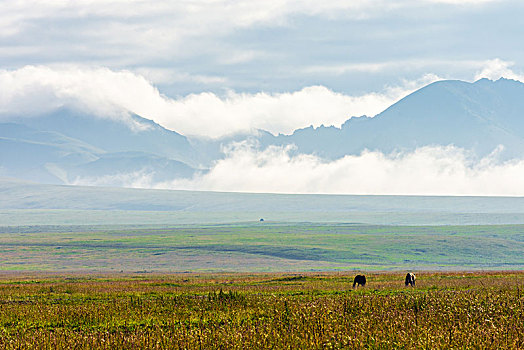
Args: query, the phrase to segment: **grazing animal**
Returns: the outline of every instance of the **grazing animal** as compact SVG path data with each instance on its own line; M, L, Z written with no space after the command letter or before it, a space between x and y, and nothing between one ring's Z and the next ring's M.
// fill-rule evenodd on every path
M406 277L405 278L405 286L411 285L409 286L413 287L415 286L416 277L415 274L411 273L407 273Z
M365 286L366 282L366 277L363 275L356 275L354 279L353 286L354 289L357 284L360 286Z

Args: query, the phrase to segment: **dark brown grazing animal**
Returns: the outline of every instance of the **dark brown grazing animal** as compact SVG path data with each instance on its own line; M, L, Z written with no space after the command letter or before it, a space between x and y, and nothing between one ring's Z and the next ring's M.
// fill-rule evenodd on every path
M357 284L360 286L365 286L366 282L366 277L363 275L356 275L354 279L353 286L354 289Z
M411 287L414 287L415 285L416 278L415 274L411 273L407 273L406 277L405 278L405 286L411 285Z

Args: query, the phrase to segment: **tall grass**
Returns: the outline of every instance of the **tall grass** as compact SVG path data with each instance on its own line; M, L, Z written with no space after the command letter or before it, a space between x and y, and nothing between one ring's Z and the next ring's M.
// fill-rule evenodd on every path
M15 278L6 275L0 278L0 348L11 349L239 349L251 348L348 349L372 348L377 349L404 348L430 349L441 348L479 348L505 349L524 348L524 273L418 273L417 288L404 288L402 274L385 273L367 274L368 282L365 288L351 289L353 275L340 273L291 275L279 274L235 275L201 275L189 274L146 276L116 276L72 275L67 278L35 275Z

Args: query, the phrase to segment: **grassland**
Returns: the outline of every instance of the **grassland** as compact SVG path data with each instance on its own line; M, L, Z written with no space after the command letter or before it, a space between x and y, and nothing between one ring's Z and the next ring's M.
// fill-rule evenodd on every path
M513 349L524 348L524 274L520 272L419 273L416 288L405 288L401 273L367 273L368 283L363 289L351 290L353 273L332 273L270 274L225 274L101 275L71 274L67 275L39 274L4 274L0 276L0 349L233 349L260 348L339 349L416 349Z
M524 225L428 226L411 226L340 224L297 224L264 222L220 225L189 225L166 228L143 228L115 229L75 226L56 226L6 227L0 228L0 270L35 271L176 272L190 271L213 272L317 271L358 269L375 270L472 270L476 269L495 270L518 270L524 268Z

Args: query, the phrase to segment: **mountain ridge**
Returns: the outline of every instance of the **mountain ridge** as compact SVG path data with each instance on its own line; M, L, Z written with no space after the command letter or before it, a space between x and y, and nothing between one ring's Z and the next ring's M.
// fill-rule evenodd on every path
M379 151L383 153L390 153L396 151L411 151L419 147L436 145L445 146L452 145L474 151L480 157L490 154L501 144L505 146L505 158L520 156L524 151L524 84L515 80L501 79L494 81L482 79L472 83L455 80L445 80L432 83L410 94L373 117L351 117L340 128L323 126L316 128L310 127L295 130L291 135L277 134L273 143L283 146L293 144L298 147L297 153L315 154L323 158L336 159L348 154L357 155L364 150ZM314 143L309 141L315 137ZM495 107L501 111L497 113Z
M524 153L524 84L516 80L500 79L495 81L481 79L472 83L456 80L437 81L409 94L374 117L351 117L338 128L333 126L309 127L298 129L289 135L274 135L264 130L248 135L238 135L212 140L185 136L137 115L131 115L128 119L102 118L81 111L62 108L44 115L8 120L0 125L0 175L56 184L72 183L79 179L114 178L131 173L147 173L153 181L167 181L177 178L189 178L205 172L226 156L224 149L229 143L247 141L255 143L260 151L272 146L293 146L292 154L311 154L326 160L334 160L349 155L358 155L367 150L389 154L393 152L410 152L420 147L431 146L454 146L468 150L472 155L481 158L497 150L501 160L521 158ZM105 185L116 185L110 181Z

